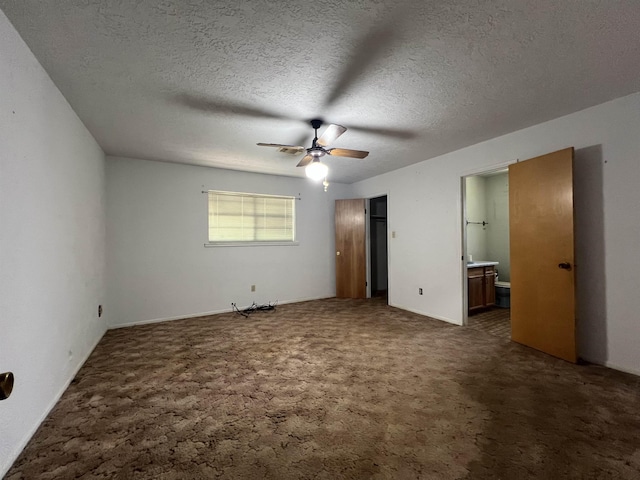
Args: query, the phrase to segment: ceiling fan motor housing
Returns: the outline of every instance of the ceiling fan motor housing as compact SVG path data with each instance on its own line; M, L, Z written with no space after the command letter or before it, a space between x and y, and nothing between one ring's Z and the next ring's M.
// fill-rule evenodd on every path
M316 130L320 128L322 126L323 122L321 119L311 119L310 122L313 128Z
M312 156L315 157L321 157L328 153L325 149L317 145L313 147L308 149L307 148L307 153Z

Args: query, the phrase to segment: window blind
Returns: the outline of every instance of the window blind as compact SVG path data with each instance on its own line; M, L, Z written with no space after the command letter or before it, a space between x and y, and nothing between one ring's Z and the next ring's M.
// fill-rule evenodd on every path
M208 191L209 232L209 243L248 242L295 242L295 197L277 196L256 194L215 191Z

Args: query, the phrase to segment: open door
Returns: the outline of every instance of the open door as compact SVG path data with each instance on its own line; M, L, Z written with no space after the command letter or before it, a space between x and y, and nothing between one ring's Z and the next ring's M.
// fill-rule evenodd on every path
M341 298L366 298L366 240L365 199L353 199L351 200L336 200L335 209L336 261L336 297Z
M574 222L573 199L573 147L510 165L509 170L509 199L511 283L511 314L512 340L549 354L575 363L577 359L576 344L575 309Z

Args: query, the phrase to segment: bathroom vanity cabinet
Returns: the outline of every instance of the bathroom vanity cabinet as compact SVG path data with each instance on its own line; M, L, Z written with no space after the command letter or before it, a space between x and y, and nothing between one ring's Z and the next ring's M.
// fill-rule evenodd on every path
M495 262L475 262L467 265L468 293L468 305L469 313L491 306L495 304L495 266L499 263Z

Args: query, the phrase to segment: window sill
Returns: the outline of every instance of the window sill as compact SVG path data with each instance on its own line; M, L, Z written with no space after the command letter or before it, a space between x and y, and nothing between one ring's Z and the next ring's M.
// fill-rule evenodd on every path
M215 247L247 247L270 246L298 246L299 242L296 241L292 242L225 242L205 243L204 247L208 248Z

